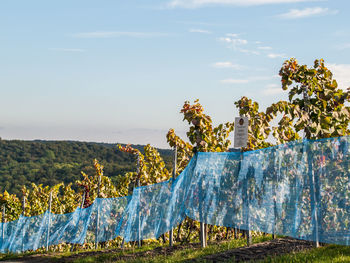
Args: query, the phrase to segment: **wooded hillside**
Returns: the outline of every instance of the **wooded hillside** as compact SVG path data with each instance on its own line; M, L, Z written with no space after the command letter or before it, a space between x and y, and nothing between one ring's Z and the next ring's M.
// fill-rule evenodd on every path
M104 174L114 180L118 175L122 175L127 172L136 170L134 156L117 150L117 144L96 143L71 141L32 141L4 140L0 139L0 193L6 190L10 193L21 195L21 188L23 185L28 186L32 183L47 185L52 186L62 182L69 183L82 178L80 171L90 174L94 173L93 161L95 157L104 165ZM169 167L171 160L171 150L158 150ZM143 152L143 145L132 146Z

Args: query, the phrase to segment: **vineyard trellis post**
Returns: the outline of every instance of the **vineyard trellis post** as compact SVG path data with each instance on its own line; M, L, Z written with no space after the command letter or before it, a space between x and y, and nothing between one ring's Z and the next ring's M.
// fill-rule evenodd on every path
M242 164L244 159L244 148L247 147L247 144L249 136L249 121L248 117L244 114L240 114L240 117L235 117L234 132L235 130L234 137L234 150L240 153L239 168L239 173L242 168ZM252 240L250 229L250 223L249 194L249 174L246 174L245 180L243 182L243 190L242 194L243 204L243 212L246 229L244 232L247 239L247 246L251 246Z
M205 223L201 222L200 223L200 235L201 247L204 248L206 247L207 243L205 231L206 230L205 225Z
M273 197L273 206L274 220L272 232L272 239L275 239L276 237L276 222L278 217L277 204L277 198L276 185L280 177L281 170L282 164L282 159L281 154L279 150L277 150L278 154L278 157L276 158L278 162L278 171L275 170L274 174L272 187Z
M96 215L96 221L95 238L95 249L99 248L98 247L98 235L99 219L99 206L100 208L99 201L100 192L101 180L101 175L99 172L98 182L97 197L95 201L96 201L97 208Z
M80 208L83 209L84 208L85 198L86 193L84 189L84 191L82 195L81 203Z
M25 209L26 199L25 195L23 195L22 206L22 217L25 217ZM22 227L23 228L22 231L22 252L24 252L24 235L25 237L24 228L24 223Z
M317 248L319 247L319 232L318 211L318 205L316 193L316 185L315 174L313 170L312 156L312 152L307 146L306 150L307 154L308 172L310 185L311 205L311 210L312 216L314 219L313 233L315 237L315 243L314 243ZM308 138L307 137L307 132L309 128L310 122L309 96L307 90L307 86L305 86L303 92L303 96L305 112L307 113L308 117L308 125L305 127L304 132L304 139L310 139Z
M84 190L82 195L80 207L82 209L84 208L85 198L86 193L85 190ZM75 247L75 244L71 244L71 247L70 252L73 252Z
M50 191L49 197L48 214L48 219L47 234L46 247L46 251L50 250L49 249L49 245L50 233L51 215L52 199L52 191Z
M141 221L140 223L141 218L140 209L141 209L140 198L140 191L138 191L139 198L138 199L139 203L138 212L138 247L140 248L142 246L141 241ZM140 180L141 172L140 161L140 157L138 154L137 161L137 183L136 181L137 187L140 187Z
M246 194L245 192L246 197L244 201L243 199L244 205L244 206L246 209L246 215L245 222L247 229L245 232L246 234L247 242L247 246L250 246L252 242L252 238L250 228L250 220L249 201L249 183L248 176L247 174L245 185L246 183ZM241 148L240 151L240 156L241 154L240 161L241 165L242 165L243 159L243 148ZM240 167L241 169L241 166Z
M2 243L3 245L5 234L4 229L6 221L6 217L5 219L6 214L6 210L5 203L2 207Z
M201 247L204 248L207 246L207 230L206 223L202 222L200 222L200 237ZM202 216L202 220L203 222L203 218Z
M175 145L174 150L174 154L173 167L172 182L173 180L173 183L176 178L177 162L177 146ZM173 232L173 229L171 229L169 235L169 246L173 246L173 237L174 239L173 234L174 236Z

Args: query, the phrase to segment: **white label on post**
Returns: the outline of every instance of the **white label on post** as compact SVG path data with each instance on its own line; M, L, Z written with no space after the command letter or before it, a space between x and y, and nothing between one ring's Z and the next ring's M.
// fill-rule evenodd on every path
M249 122L247 117L237 117L235 118L234 131L234 148L238 148L245 147L247 146L248 136L248 126Z

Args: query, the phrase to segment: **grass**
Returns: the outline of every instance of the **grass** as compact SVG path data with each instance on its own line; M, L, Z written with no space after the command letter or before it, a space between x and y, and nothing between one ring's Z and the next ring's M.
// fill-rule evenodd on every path
M0 260L24 259L33 254L37 254L39 258L46 258L55 262L59 262L68 257L76 256L73 262L80 263L103 262L122 262L141 263L148 262L159 263L184 262L195 259L201 263L201 258L207 255L215 254L247 245L245 239L225 241L220 243L213 243L203 249L196 247L190 246L186 249L186 245L178 249L176 249L171 253L166 255L162 252L154 253L154 249L160 246L156 244L145 246L141 248L128 248L124 250L109 252L105 252L101 249L101 254L98 253L99 250L82 250L74 252L54 252L40 256L39 252L28 252L21 254L0 254ZM327 263L350 262L350 247L346 246L332 245L327 245L320 248L316 248L302 252L288 254L280 256L266 258L266 259L259 262L264 263L273 263L292 262L296 263L303 262L317 262ZM253 243L258 243L271 240L271 236L259 236L253 238ZM96 256L88 253L92 253L96 252Z
M57 252L53 252L51 251L47 252L43 250L41 251L29 251L22 253L6 253L0 254L0 261L19 259L27 258L33 255L37 255L39 257L50 259L50 260L59 262L59 259L76 255L79 255L83 257L85 253L94 252L98 253L100 251L105 251L103 250L105 249L102 248L98 249L81 249L76 251L70 252L71 251ZM131 254L137 252L142 252L154 249L154 248L159 247L159 244L152 244L154 245L145 246L140 248L132 249L134 248L125 249L124 251L120 252L114 252L110 254L117 255L124 255ZM112 247L108 249L115 249ZM102 258L105 255L101 255Z
M350 247L346 246L334 245L329 245L319 248L315 248L307 251L284 255L283 256L271 257L260 262L263 263L279 263L290 262L297 263L301 262L330 263L346 262L350 262Z
M120 253L114 253L95 256L90 256L78 259L72 262L79 263L101 262L126 262L137 263L150 262L154 263L177 262L182 262L193 259L197 259L207 255L219 253L227 250L236 248L241 247L246 245L246 239L239 239L237 240L232 240L220 243L212 244L203 249L190 247L192 248L179 249L175 251L171 254L165 255L160 255L152 256L151 254L143 257L131 258L126 259L128 260L120 260L118 261L118 257L123 255ZM266 241L271 240L271 236L261 236L259 237L253 237L253 243L258 243ZM133 251L136 253L141 251L138 248Z

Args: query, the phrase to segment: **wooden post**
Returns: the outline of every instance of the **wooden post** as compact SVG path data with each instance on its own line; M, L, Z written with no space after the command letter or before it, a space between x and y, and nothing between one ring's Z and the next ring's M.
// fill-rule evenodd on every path
M140 220L141 220L140 210L140 206L139 205L138 214L138 248L141 248L142 244L141 243L141 224ZM140 187L140 181L141 171L140 162L140 158L138 155L137 160L137 187ZM140 203L140 199L139 197L139 201Z
M23 196L22 205L22 216L25 217L25 210L26 198L27 197ZM23 230L22 231L22 252L24 252L24 237L25 235L24 230L24 226L22 226Z
M206 243L205 225L205 223L201 222L200 222L200 235L201 247L204 248L205 248L207 244Z
M176 178L177 162L177 146L175 146L174 151L173 169L173 173L172 176L173 182ZM169 246L173 246L173 237L174 239L173 229L171 229L169 233Z
M319 247L318 218L318 205L315 187L316 187L315 180L315 178L312 166L312 162L309 158L308 154L306 153L307 154L309 174L310 188L311 192L310 190L311 198L310 196L312 207L312 211L314 211L314 214L313 214L315 226L314 227L315 241L314 245L318 248ZM306 85L303 91L303 97L305 108L305 110L309 118L308 125L305 127L304 132L304 138L308 139L307 136L307 132L309 128L310 122L309 101L309 97L307 92L307 88Z
M6 211L5 203L2 207L2 244L4 241L5 234L4 229L4 225L6 222L6 217L5 219Z
M252 243L252 238L250 230L248 229L246 233L247 233L247 246L250 246Z
M85 194L86 196L85 190L82 195L81 203L80 208L83 209L84 208L85 198Z
M27 197L23 196L22 205L22 216L25 216L25 210L26 198Z
M276 237L275 232L277 231L275 230L276 226L277 210L276 193L276 188L275 184L277 181L279 179L275 178L276 181L274 182L273 183L273 187L274 203L274 221L273 228L272 239L275 239Z
M123 236L121 246L122 250L123 249L125 244L125 240ZM128 189L128 195L130 195L130 189Z
M140 208L137 210L139 210L138 213L138 248L141 248L142 244L141 243L141 221ZM140 178L138 178L137 183L137 187L140 187ZM139 200L140 202L140 199Z
M85 194L86 196L85 190L82 195L80 207L82 210L84 208L85 198ZM72 242L70 251L73 252L75 247L75 243L74 245Z
M273 223L274 221L273 225L272 234L272 239L275 239L276 237L275 233L276 231L275 229L276 225L277 211L277 207L276 198L277 200L276 191L276 184L278 180L279 176L275 173L275 176L273 178L272 193L273 191L273 204L274 202L273 209L273 216L274 214ZM278 162L278 174L280 173L281 165L281 160L279 157Z
M99 203L98 199L100 195L101 176L101 174L99 174L98 181L97 197L95 201L96 203L97 201L97 206L96 221L95 238L95 249L99 248L98 247L98 235L99 219Z
M319 233L318 210L318 199L316 195L316 188L315 177L314 172L312 168L312 161L308 160L309 166L309 176L311 185L310 190L312 196L311 199L311 208L314 212L313 216L314 216L314 226L315 244L316 248L318 248L320 246L319 241ZM311 168L311 172L310 170Z
M249 120L245 115L240 115L240 117L236 117L235 119L234 132L235 130L234 137L234 145L236 152L240 151L240 160L238 169L240 172L243 159L243 149L247 146L247 142L249 137L248 131L249 125ZM244 232L247 239L247 245L250 246L251 242L251 235L249 227L250 227L249 218L249 184L247 176L244 184L242 192L243 205L243 214L245 217L245 224L247 229Z
M49 195L49 199L48 214L48 221L47 232L46 249L46 253L49 249L49 244L50 232L49 234L50 230L51 213L52 199L52 190Z
M249 219L249 199L248 201L249 196L248 187L249 187L248 183L248 179L246 179L246 189L247 193L246 194L247 200L245 200L246 204L247 211L246 212L247 217L246 220L246 224L248 229L246 230L247 246L250 246L252 242L251 231L250 233L249 224L250 220ZM241 163L243 160L243 148L240 149L241 155Z
M236 226L234 229L234 239L238 239L239 235L239 230Z

